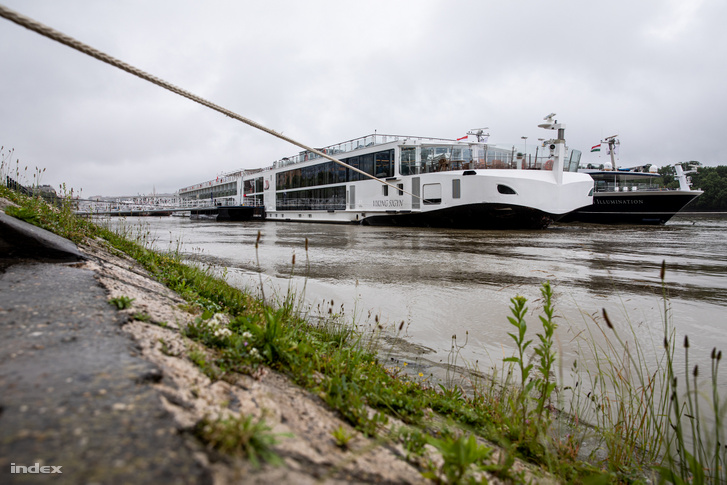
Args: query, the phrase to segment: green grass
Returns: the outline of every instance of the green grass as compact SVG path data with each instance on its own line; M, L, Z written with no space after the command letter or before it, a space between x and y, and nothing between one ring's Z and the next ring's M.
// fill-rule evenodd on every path
M222 416L215 418L206 417L197 423L193 430L193 434L213 449L225 454L240 456L249 460L255 468L261 466L261 460L274 465L281 465L283 461L274 450L274 445L278 443L280 436L272 433L270 426L266 424L263 418L255 419L253 416L242 416L236 417L230 416L226 417Z
M657 369L647 369L645 350L621 337L605 312L600 320L594 317L598 331L607 337L605 347L596 338L584 339L583 358L595 361L595 368L571 368L579 386L555 391L554 304L550 284L543 284L539 318L542 330L531 339L526 321L527 301L521 296L513 297L510 317L517 354L505 359L499 375L481 379L479 371L470 373L467 392L449 375L443 386L431 386L385 366L378 359L376 338L333 314L312 323L299 313L296 298L289 294L277 303L253 296L252 290L239 289L214 276L210 268L184 264L179 250L164 254L152 250L147 237L116 233L72 215L72 203L53 208L37 197L27 197L0 187L0 194L22 206L7 212L80 243L91 238L100 240L112 251L120 251L138 261L153 276L187 300L186 308L201 315L182 332L203 349L192 346L186 355L213 381L235 373L254 374L262 365L278 370L313 392L360 433L401 444L424 475L441 483L465 483L476 479L485 471L506 480L520 480L513 470L514 458L520 457L567 483L643 483L657 471L664 480L675 483L725 483L725 452L719 430L702 429L700 414L706 410L698 388L699 370L686 369L691 377L685 396L675 385L674 336L665 301L663 356ZM274 438L262 420L224 418L200 421L195 432L199 439L218 451L274 462ZM608 459L591 463L579 461L579 419L588 418L603 437ZM719 426L724 420L725 409L716 387L721 352L714 350L711 373L712 398L708 409ZM553 401L570 411L572 434L555 433L560 425L553 422ZM422 454L426 443L437 449L445 461L441 466L428 465ZM503 448L498 463L490 463L491 450L477 441L482 438ZM351 437L342 428L332 435L340 447L346 447ZM405 423L407 431L394 431L386 426L393 417ZM455 365L462 346L453 341L451 365Z
M108 300L110 304L115 307L119 310L127 309L131 307L134 299L126 296L122 296L114 298Z
M424 473L424 476L433 480L438 483L461 483L468 475L470 476L479 471L496 470L487 461L492 454L493 450L487 446L479 444L473 434L466 434L453 435L447 433L441 438L430 437L427 441L440 452L443 462L439 467L430 467L429 471Z
M355 437L355 434L347 430L341 425L331 433L337 446L343 449L349 449L351 440Z

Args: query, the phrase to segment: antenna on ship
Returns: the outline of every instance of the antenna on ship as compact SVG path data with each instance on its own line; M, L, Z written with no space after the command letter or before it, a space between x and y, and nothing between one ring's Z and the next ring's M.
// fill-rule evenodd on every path
M478 142L484 142L486 143L490 135L489 133L485 133L485 129L486 130L490 129L487 127L483 127L485 128L480 128L472 129L467 132L467 135L472 135L476 136Z
M616 145L620 145L620 141L617 138L618 135L615 135L605 138L604 142L608 143L612 169L614 171L618 170L615 163L615 149Z
M547 129L551 129L553 124L557 123L557 120L553 120L557 113L550 113L550 114L544 117L543 120L547 122L542 124L538 125L538 127Z
M550 145L551 157L554 155L552 169L557 185L562 184L563 178L563 173L565 162L565 124L559 123L555 119L556 113L551 113L543 118L544 122L538 125L539 128L550 130L555 130L557 133L557 138L545 142Z

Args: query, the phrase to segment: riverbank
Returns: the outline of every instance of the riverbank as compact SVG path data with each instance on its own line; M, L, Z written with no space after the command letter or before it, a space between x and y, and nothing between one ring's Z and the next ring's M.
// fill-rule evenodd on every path
M680 453L685 449L681 427L671 434L668 386L637 390L642 375L623 381L637 363L605 360L598 347L592 348L600 360L596 383L610 381L619 395L612 397L610 389L572 389L575 399L590 399L598 412L597 428L580 428L582 403L562 400L555 378L552 287L544 283L536 307L543 329L532 347L527 338L525 297L511 297L511 333L519 352L505 360L498 382L472 368L455 368L461 345L453 343L449 368L460 377L442 386L421 372L410 372L417 362L381 362L381 337L397 338L396 328L388 336L377 316L371 329L349 323L331 299L311 318L294 293L271 295L261 287L231 286L225 270L218 279L214 266L202 263L184 264L180 250L154 251L148 233L114 232L72 215L70 204L59 209L9 193L22 207L7 207L7 213L75 241L80 249L80 260L54 262L91 272L107 294L104 306L122 316L121 332L134 340L133 354L158 367L161 378L133 379L136 383L149 381L162 407L159 418L173 418L175 433L182 437L202 471L195 481L226 483L240 479L261 483L276 479L325 482L462 483L484 479L496 483L649 483L656 478L655 466L668 462L662 473L689 477L724 459L721 455L707 456L702 442L698 443L700 458L684 468L675 460L662 458L676 442ZM24 241L8 243L3 227L0 244L6 262L36 254L36 234ZM653 375L665 383L674 382L670 352L667 369ZM130 409L119 400L97 413ZM16 401L10 406L0 403L12 413L28 410ZM713 374L722 355L713 350ZM615 412L599 403L619 403ZM562 415L554 405L576 410ZM257 254L262 235L258 233L253 250ZM593 446L586 444L587 435L596 438ZM308 266L308 238L303 259ZM664 264L659 277L664 288ZM603 457L588 451L604 450ZM604 311L603 320L614 330Z
M212 359L214 351L184 336L184 328L199 321L202 312L150 276L141 265L99 238L88 239L78 245L80 256L35 258L26 253L18 259L6 248L0 293L1 320L0 383L5 390L1 398L0 465L5 483L20 483L34 476L7 472L14 466L61 466L63 482L150 483L162 480L174 483L274 483L424 483L423 471L442 469L443 455L429 444L425 453L414 455L389 433L405 425L390 415L375 436L359 432L317 394L301 388L288 376L262 364L249 374L234 373L213 379L199 362ZM268 438L270 455L281 460L264 460L258 465L247 455L222 452L199 438L199 424L212 421L221 415L232 421L249 418L259 425L257 438ZM556 482L537 467L517 460L506 473L517 481ZM481 468L478 473L495 484L501 479ZM488 462L496 464L503 459L502 450L491 453ZM120 311L108 302L127 302ZM478 437L481 446L493 447Z

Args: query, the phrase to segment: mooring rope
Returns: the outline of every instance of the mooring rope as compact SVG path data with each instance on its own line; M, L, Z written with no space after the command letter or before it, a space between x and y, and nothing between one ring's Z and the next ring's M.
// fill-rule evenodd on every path
M325 153L295 140L260 124L191 93L115 58L37 21L12 10L0 4L0 16L28 29L72 48L147 81L239 121L329 160L375 180L398 191L421 199L421 197L405 191L391 184Z

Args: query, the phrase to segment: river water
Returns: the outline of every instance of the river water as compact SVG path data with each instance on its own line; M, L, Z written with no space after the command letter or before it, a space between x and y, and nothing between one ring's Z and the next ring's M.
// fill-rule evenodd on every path
M271 222L230 222L194 221L180 217L112 219L110 224L128 226L152 239L159 250L179 249L192 259L213 265L233 284L259 293L262 278L267 296L285 294L291 286L305 292L304 299L312 307L343 309L348 319L362 325L378 321L388 334L401 336L410 346L399 347L397 358L428 374L436 374L456 357L457 365L476 366L485 372L502 365L502 359L515 353L513 339L507 334L515 329L508 323L510 299L518 294L527 297L529 337L538 342L541 283L549 280L554 289L558 328L556 334L561 379L566 380L574 360L583 368L594 358L583 355L584 337L604 346L602 310L606 309L618 333L626 340L637 340L647 359L657 359L663 343L665 304L668 322L676 329L677 360L683 360L682 340L687 334L690 341L689 366L697 362L708 375L711 349L727 350L727 216L683 214L663 226L610 226L564 224L537 231L481 231ZM666 263L665 286L660 281L662 262ZM260 230L261 238L257 254L254 246ZM720 389L727 389L727 380L721 379Z

